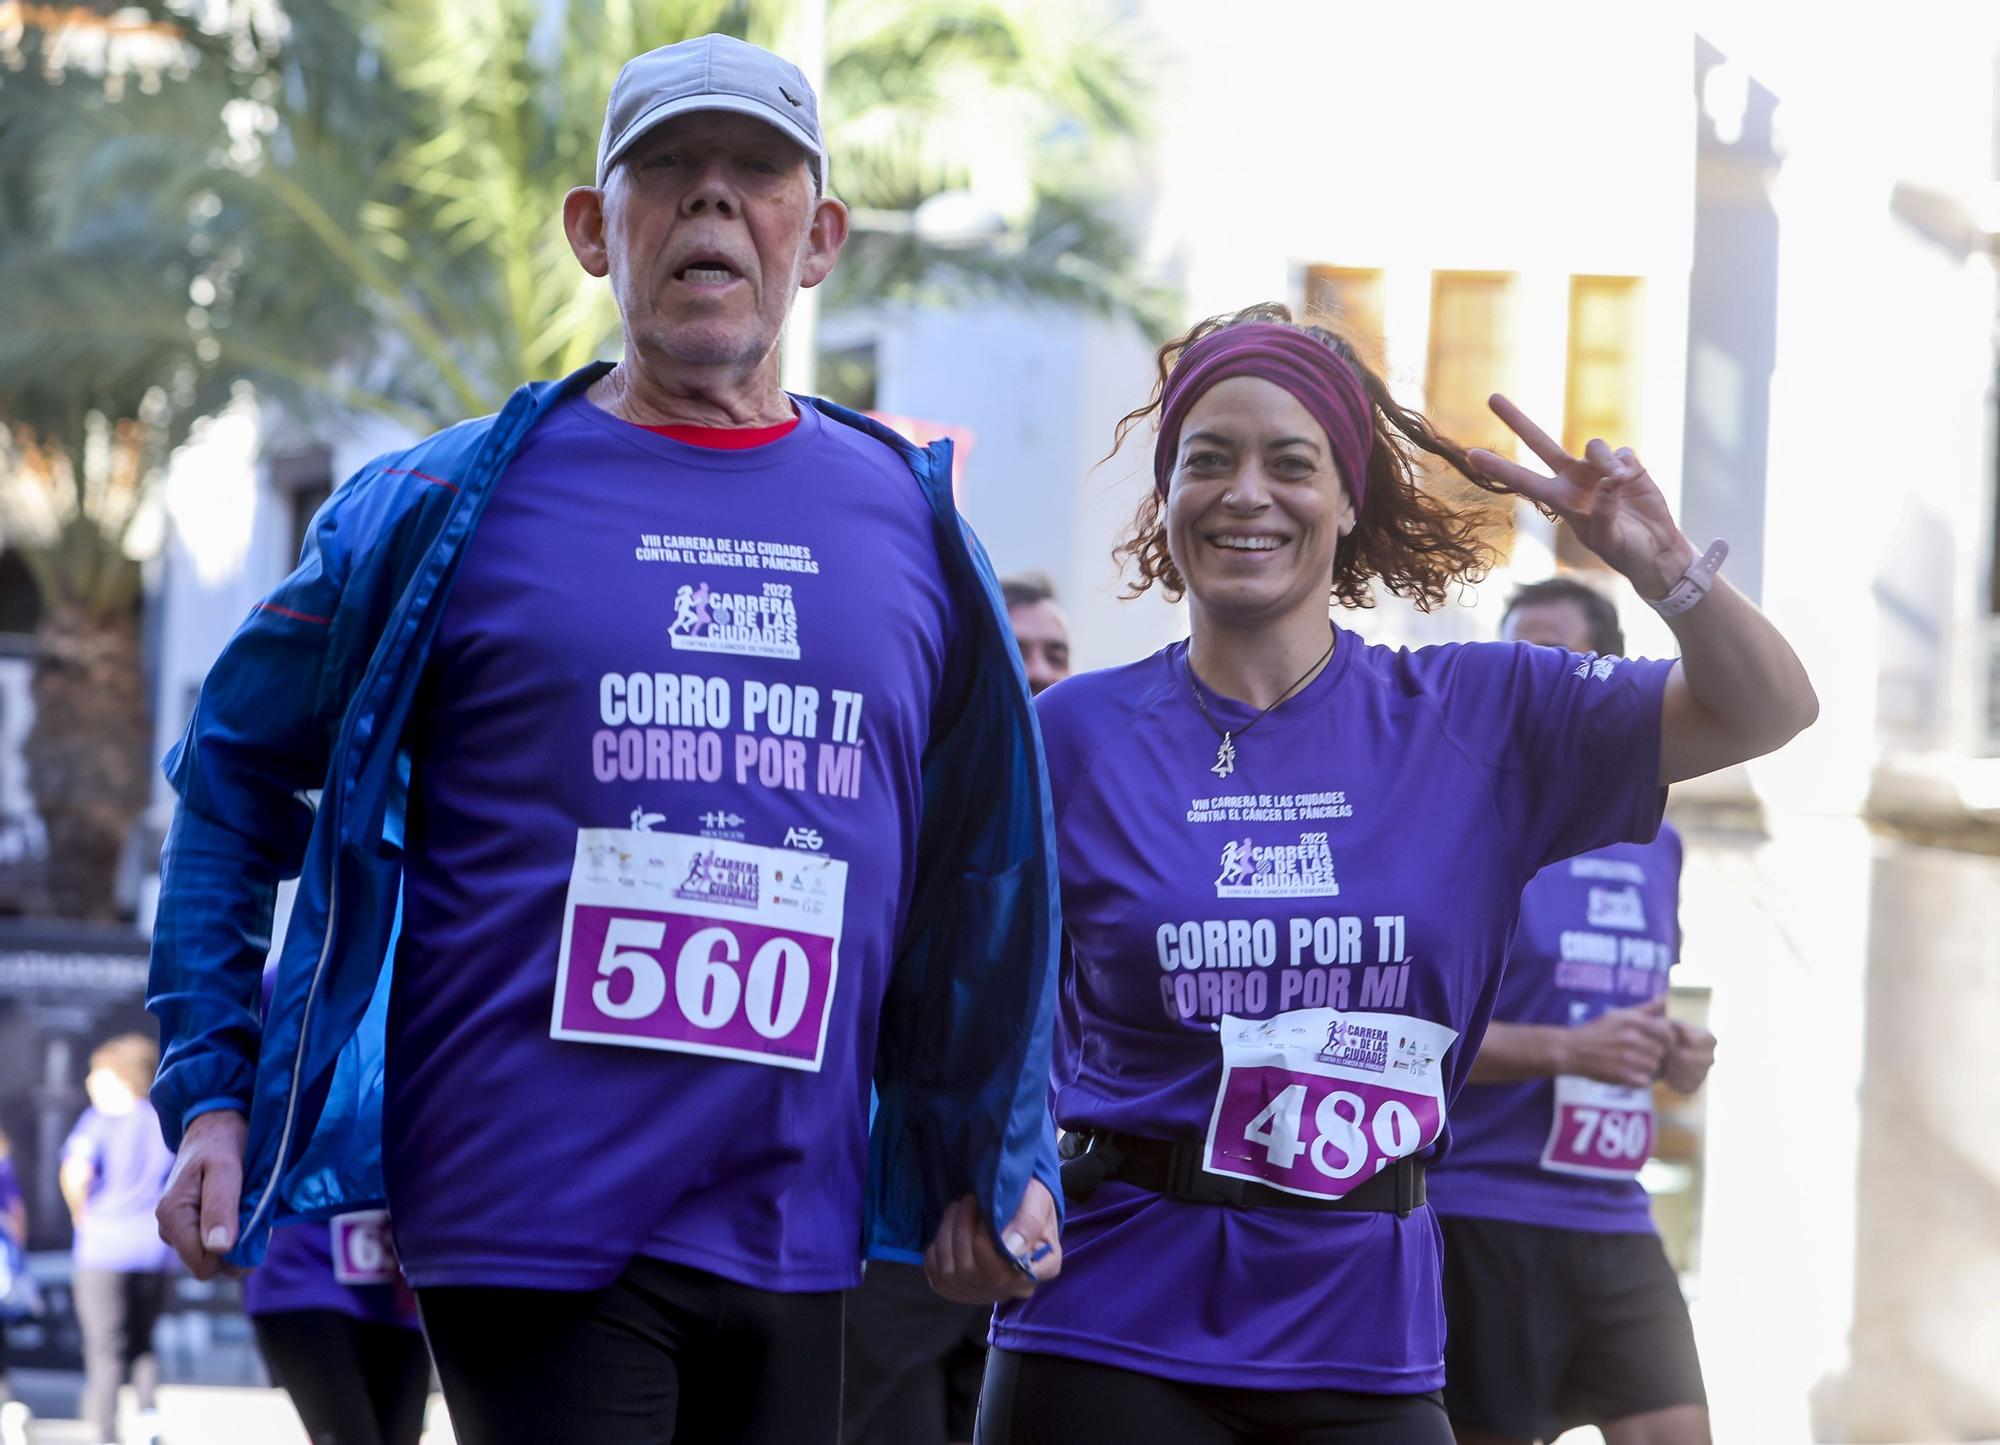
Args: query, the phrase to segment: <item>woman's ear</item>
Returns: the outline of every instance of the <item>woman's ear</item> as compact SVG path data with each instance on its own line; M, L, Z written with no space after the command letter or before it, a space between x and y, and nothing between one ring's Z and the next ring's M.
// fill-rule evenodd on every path
M1342 481L1339 491L1338 509L1336 515L1336 526L1339 537L1345 538L1352 533L1358 521L1358 511L1353 502L1350 488Z

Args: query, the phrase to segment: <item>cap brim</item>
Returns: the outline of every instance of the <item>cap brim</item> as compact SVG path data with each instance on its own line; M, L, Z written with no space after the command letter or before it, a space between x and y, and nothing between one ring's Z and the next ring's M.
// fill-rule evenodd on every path
M770 105L748 97L721 95L704 95L667 101L644 113L627 127L600 162L596 185L603 186L613 165L646 133L666 121L681 115L707 111L724 111L743 115L766 122L815 158L825 161L824 150L803 127Z

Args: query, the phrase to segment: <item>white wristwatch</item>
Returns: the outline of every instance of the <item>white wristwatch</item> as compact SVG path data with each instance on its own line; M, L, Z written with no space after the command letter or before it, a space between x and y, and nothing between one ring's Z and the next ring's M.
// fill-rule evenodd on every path
M1727 541L1717 539L1689 566L1682 576L1664 596L1656 600L1649 600L1649 605L1661 615L1670 618L1688 612L1707 595L1730 550Z

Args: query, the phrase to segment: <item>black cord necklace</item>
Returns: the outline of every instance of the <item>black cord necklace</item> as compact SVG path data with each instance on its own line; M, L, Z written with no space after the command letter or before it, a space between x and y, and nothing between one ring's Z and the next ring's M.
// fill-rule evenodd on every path
M1191 660L1191 644L1186 660L1187 671L1195 701L1204 719L1220 738L1215 762L1209 770L1219 778L1226 778L1234 772L1236 761L1235 737L1246 733L1306 684L1332 656L1337 640L1337 632L1326 651L1307 670L1249 722L1237 729L1225 729L1216 724L1206 704L1200 682L1194 673Z

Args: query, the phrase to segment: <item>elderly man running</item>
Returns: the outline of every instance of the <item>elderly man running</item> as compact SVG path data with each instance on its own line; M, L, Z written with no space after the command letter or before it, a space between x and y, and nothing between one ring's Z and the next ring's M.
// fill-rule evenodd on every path
M1022 1296L1060 1265L1044 1102L1055 935L1050 810L1028 693L990 568L951 507L948 456L778 385L778 337L795 292L828 276L847 232L845 208L827 196L816 98L799 69L764 50L712 35L638 56L612 88L594 184L569 192L562 217L578 262L609 282L623 318L624 360L521 389L497 416L463 424L362 469L316 519L300 565L228 644L167 767L181 800L165 854L151 999L168 1047L155 1098L178 1159L161 1229L199 1275L254 1260L275 1221L388 1203L461 1439L484 1441L832 1441L837 1431L842 1297L869 1253L928 1261L938 1288L961 1300ZM268 1020L257 1027L258 976L278 877L302 875Z

